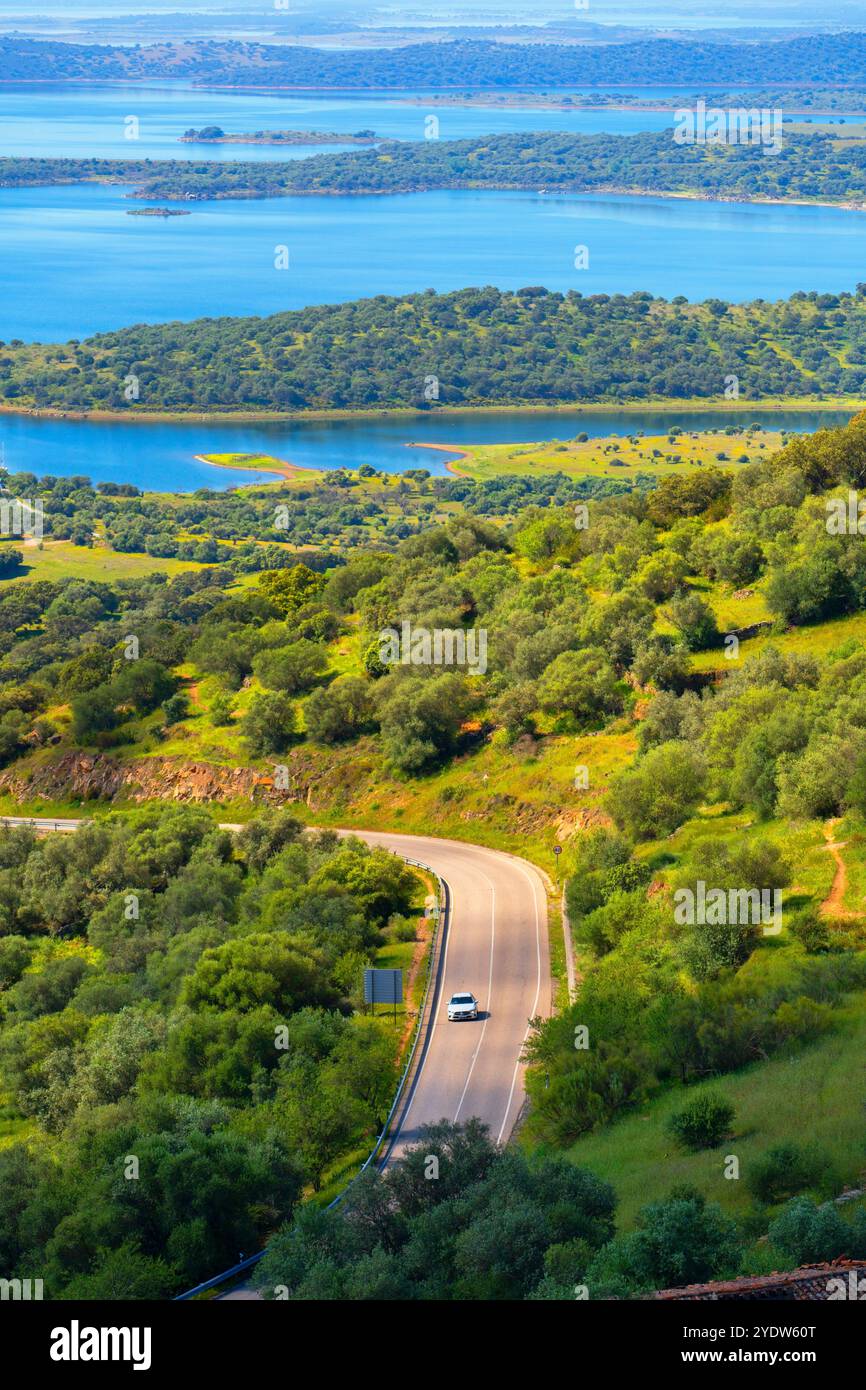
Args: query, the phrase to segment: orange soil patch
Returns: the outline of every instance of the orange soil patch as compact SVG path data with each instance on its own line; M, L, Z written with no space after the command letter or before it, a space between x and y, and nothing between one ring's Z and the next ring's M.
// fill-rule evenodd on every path
M831 820L824 825L824 834L827 841L826 848L833 858L836 866L834 877L829 894L821 905L820 911L823 916L840 920L850 920L864 917L864 912L853 912L845 908L844 902L847 889L847 868L840 852L845 847L847 842L838 842L833 839L833 832L839 821Z
M419 919L416 946L405 990L407 1005L412 998L414 986L425 961L425 955L432 933L432 919L425 916ZM415 1026L418 1010L407 1007L404 1017L404 1024L399 1046L399 1054L402 1058Z

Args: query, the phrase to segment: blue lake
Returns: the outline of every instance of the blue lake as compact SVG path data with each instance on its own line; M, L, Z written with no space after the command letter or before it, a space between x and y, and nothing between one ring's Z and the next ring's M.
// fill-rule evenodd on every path
M363 462L390 473L423 466L433 473L444 474L446 461L458 455L410 446L426 444L464 445L567 439L585 431L592 438L618 433L660 433L677 424L685 429L721 428L733 423L804 432L847 422L847 413L771 411L757 407L743 412L718 411L700 412L653 411L605 412L590 409L531 413L494 412L360 418L331 421L307 420L254 424L214 424L193 420L177 423L71 421L0 414L0 459L10 470L59 475L86 474L96 481L130 482L154 490L189 491L204 487L222 489L257 481L274 481L273 475L231 471L196 461L197 453L267 453L288 462L312 468L359 467Z
M385 138L424 140L426 115L437 113L440 138L449 139L524 130L628 133L662 129L674 123L672 110L638 112L607 110L560 111L547 109L438 106L435 95L419 96L420 104L385 96L321 96L192 88L186 84L70 85L20 84L0 88L0 154L36 157L166 158L268 160L307 156L311 148L180 143L184 130L217 124L228 133L246 133L262 129L312 130L350 134L368 128ZM138 118L138 138L127 138L129 116ZM652 93L652 100L665 105L666 93Z
M801 289L837 291L861 281L866 255L866 216L836 209L703 203L676 199L465 192L350 198L311 197L195 204L189 217L161 221L127 216L135 204L117 187L0 190L0 339L62 340L133 323L233 314L261 314L366 296L492 283L511 290L531 283L589 294L642 289L670 297L777 298ZM658 429L709 417L571 412L533 415L503 413L269 425L113 424L0 416L0 441L6 466L170 489L221 488L251 481L251 474L215 469L194 460L200 452L268 452L309 467L357 466L364 462L393 472L421 464L441 473L447 455L408 452L411 442L485 443ZM281 127L344 131L372 128L382 135L421 140L425 116L438 108L434 97L415 106L386 96L302 96L278 93L202 91L178 86L0 86L0 153L49 156L275 158L308 154L311 148L185 146L177 140L186 127L216 123L231 131ZM673 112L563 111L438 107L442 139L519 129L636 131L669 125ZM815 428L819 416L753 412L747 418L797 429ZM275 248L289 247L290 270L275 270ZM124 139L125 117L140 119L140 139ZM578 245L589 249L589 270L573 268ZM651 94L661 105L678 94L660 89Z
M510 290L532 284L587 293L646 290L658 295L742 300L785 297L799 289L830 291L855 288L866 262L866 215L834 208L751 205L605 195L570 196L464 191L376 197L305 197L196 203L190 216L166 220L128 216L135 206L121 189L85 186L0 191L0 339L58 341L131 324L221 315L262 314L373 295L491 284ZM589 248L589 269L574 270L576 246ZM290 269L275 270L276 249L289 247Z
M682 99L682 89L616 86L617 95L637 94L663 110L623 111L612 109L560 110L526 107L447 106L433 93L355 96L348 94L314 95L280 92L198 89L186 84L29 84L0 85L0 155L39 157L163 158L223 160L280 160L307 156L315 148L181 143L180 138L187 128L218 125L228 133L247 133L262 129L287 129L350 133L369 128L385 139L424 140L426 116L437 114L440 138L453 139L526 130L625 134L671 127L674 108ZM137 139L128 138L130 116L137 117Z

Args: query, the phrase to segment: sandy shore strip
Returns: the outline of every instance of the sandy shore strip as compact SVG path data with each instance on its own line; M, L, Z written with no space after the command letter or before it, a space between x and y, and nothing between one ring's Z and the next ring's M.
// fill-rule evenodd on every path
M866 409L866 396L817 396L791 397L771 396L749 400L727 400L722 397L681 398L659 397L633 398L621 401L583 399L552 404L531 403L511 404L506 402L437 407L435 414L440 417L499 414L546 417L556 415L597 413L606 415L673 412L699 415L706 412L740 414L811 411L821 413L836 411L858 413ZM128 423L145 427L150 424L204 425L280 423L380 420L415 420L432 417L430 410L406 407L315 409L288 411L177 411L93 410L13 404L3 400L0 404L0 416L79 423ZM285 464L286 468L300 468L304 465Z
M210 466L227 469L242 473L247 472L251 474L259 472L265 472L275 474L286 479L290 479L300 473L318 473L320 470L278 459L270 458L268 463L256 463L254 467L247 468L234 462L229 461L223 462L215 457L202 454L196 454L194 459ZM247 455L239 455L236 457L255 457Z
M405 447L415 449L424 449L455 454L459 460L471 458L471 454L465 449L460 449L444 443L408 442ZM459 468L456 459L445 460L445 466L448 471L458 476L470 478L472 475Z

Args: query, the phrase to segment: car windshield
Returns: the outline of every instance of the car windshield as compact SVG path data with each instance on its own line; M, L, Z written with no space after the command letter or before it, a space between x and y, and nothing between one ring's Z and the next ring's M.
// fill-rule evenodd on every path
M474 1002L472 994L457 994L452 996L451 1003L454 1004L466 1004Z

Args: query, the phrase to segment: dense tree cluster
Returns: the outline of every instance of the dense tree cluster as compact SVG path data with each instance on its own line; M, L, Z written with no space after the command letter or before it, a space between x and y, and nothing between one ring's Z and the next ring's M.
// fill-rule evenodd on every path
M727 143L677 143L667 130L624 135L604 133L509 133L449 141L383 141L371 150L325 153L283 163L234 161L63 159L13 157L0 158L0 188L96 182L135 185L138 198L196 200L323 194L415 193L439 189L538 190L577 193L614 190L629 193L689 193L707 198L848 200L866 195L866 153L861 142L846 141L834 132L779 133L780 148L771 155L756 135Z
M188 671L215 679L214 725L238 723L250 757L281 758L301 738L326 746L361 740L389 772L411 779L493 735L506 747L517 735L635 729L639 755L610 777L606 806L617 828L585 833L576 844L567 905L586 962L578 1001L534 1032L529 1045L532 1132L550 1146L566 1145L664 1088L697 1085L832 1032L853 993L866 987L866 957L808 908L786 908L781 943L769 950L755 921L696 925L674 919L671 896L701 880L730 892L747 883L770 895L792 885L793 871L773 822L866 811L866 652L851 642L818 662L770 643L711 685L694 678L690 654L722 644L709 591L760 585L781 629L866 610L862 535L826 525L864 480L866 416L847 427L793 440L760 463L670 473L649 490L585 493L586 524L575 524L576 497L561 478L553 500L522 479L441 481L454 492L449 520L320 572L304 566L274 568L242 587L224 567L117 581L15 581L0 590L0 752L7 762L57 741L105 748L191 715L184 694ZM25 1195L10 1266L24 1272L34 1251L62 1289L167 1288L196 1276L289 1215L301 1181L319 1184L329 1163L379 1118L393 1078L393 1057L348 1014L361 966L408 899L399 864L328 839L302 841L285 818L257 824L234 843L201 814L161 809L42 843L21 832L0 840L0 1070L15 1107L61 1145L67 1183L58 1184L53 1147L15 1148L5 1157ZM510 1156L490 1179L498 1216L526 1242L526 1266L475 1265L470 1250L486 1187L441 1209L457 1219L454 1240L421 1277L413 1253L442 1215L407 1207L392 1188L357 1191L377 1211L360 1242L351 1220L304 1215L297 1240L319 1242L316 1269L290 1263L295 1238L279 1239L263 1270L297 1296L344 1297L367 1281L385 1297L426 1296L444 1279L473 1297L558 1297L570 1280L634 1292L678 1279L677 1271L729 1269L731 1226L692 1192L648 1208L634 1232L550 1235L546 1204L563 1176L531 1173ZM386 660L380 634L407 624L420 632L485 633L485 669ZM176 1155L192 1148L210 1165L214 1148L238 1179L239 1205L212 1226L208 1183L188 1222L177 1221ZM756 1201L776 1204L822 1185L826 1172L800 1151L749 1175ZM142 1246L126 1204L138 1200L110 1168L119 1155L146 1155L163 1186L148 1189L150 1243ZM857 1242L803 1207L781 1213L778 1250ZM663 840L708 803L722 804L754 822L736 838L695 831L673 855ZM710 1143L730 1108L699 1093L677 1119L687 1142ZM96 493L74 479L53 516L78 503L138 507L139 497ZM272 1056L272 1028L287 1017L294 1061ZM665 1254L667 1233L691 1230L695 1259ZM83 1217L105 1199L108 1224L93 1232ZM575 1048L577 1028L588 1028L593 1047ZM193 498L205 528L211 499ZM503 509L495 522L466 507Z
M309 1206L274 1236L253 1277L262 1297L296 1301L515 1300L560 1301L640 1298L658 1289L733 1277L741 1268L745 1231L698 1191L682 1185L640 1208L632 1229L616 1232L614 1191L606 1181L548 1153L528 1160L520 1148L497 1149L477 1119L458 1126L445 1122L424 1126L421 1140L383 1174L369 1173L350 1188L339 1208L325 1211ZM773 1260L802 1264L849 1256L861 1259L866 1248L866 1219L861 1209L846 1217L831 1202L821 1205L803 1196L792 1198L769 1224ZM774 1149L757 1185L771 1200L800 1189L814 1173L814 1160L796 1143Z
M791 885L792 873L773 822L794 823L866 811L866 756L861 709L866 688L866 653L858 640L840 644L822 660L769 643L710 685L691 679L679 656L721 642L713 615L695 582L760 583L781 630L865 610L866 601L862 535L855 524L841 532L827 521L850 510L849 490L862 487L866 419L860 415L846 428L799 439L765 461L727 474L704 469L666 479L642 501L616 502L601 503L581 545L589 552L577 566L587 587L612 589L634 622L641 593L652 598L666 625L627 644L625 662L651 693L637 728L639 756L610 777L605 805L617 828L584 834L573 850L574 871L567 892L572 928L592 965L586 968L577 1004L540 1028L530 1044L534 1132L548 1143L566 1144L665 1087L711 1078L819 1038L837 1025L843 1005L864 987L866 960L855 936L829 933L825 920L794 897L784 914L784 937L772 952L755 920L678 921L672 895L703 882L727 894L747 886L771 895ZM707 804L746 814L749 834L716 836L710 822L673 854L663 842ZM786 1165L792 1193L815 1184L814 1166L803 1160ZM576 1028L587 1028L594 1044L587 1051L574 1047ZM599 509L619 516L616 531L598 517ZM500 713L506 720L516 704L514 691ZM648 857L640 848L645 841L661 842ZM539 683L543 690L561 657Z
M866 382L866 296L862 293L825 294L798 292L785 301L730 305L715 299L695 304L653 298L649 293L580 295L529 287L511 293L485 286L438 295L434 291L290 311L266 318L212 319L157 326L142 325L55 347L0 345L0 399L22 406L116 410L120 412L345 409L372 407L438 408L425 397L425 383L437 379L439 407L484 404L557 404L648 399L721 399L732 375L747 398L863 393ZM127 401L123 385L131 373L139 380L139 400Z
M400 860L329 834L302 836L298 824L282 813L264 814L234 839L202 811L154 807L88 824L73 836L38 839L26 830L0 832L0 1068L8 1115L25 1116L24 1135L0 1150L0 1249L5 1276L44 1277L47 1297L162 1298L232 1263L291 1213L305 1183L318 1187L329 1164L376 1133L390 1107L397 1076L393 1031L356 1013L362 970L393 931L388 919L409 911L417 885Z
M46 712L57 705L70 711L61 721L75 741L86 746L106 748L132 741L146 729L157 738L190 712L175 668L191 657L201 673L218 676L229 710L214 713L214 723L231 723L231 695L256 669L268 689L285 704L286 737L294 728L294 714L287 695L311 690L327 663L322 645L342 630L339 616L314 599L323 580L307 567L296 563L289 571L265 571L259 588L231 593L232 573L218 565L182 573L170 581L162 573L112 584L71 579L28 583L0 592L0 670L4 688L0 703L0 762L59 740L58 725ZM257 718L254 708L245 727L252 753L283 751L280 722ZM293 587L296 605L286 606Z
M538 1028L530 1043L529 1091L534 1104L530 1123L536 1136L555 1145L566 1145L654 1094L661 1086L702 1081L816 1040L837 1025L840 1007L866 984L866 955L839 942L833 950L817 922L790 915L788 945L751 970L748 964L765 939L757 922L678 924L670 892L702 881L725 892L748 884L769 892L791 883L791 868L772 841L753 837L718 842L709 830L675 861L658 853L651 861L632 859L633 841L617 833L598 829L580 842L567 896L574 934L589 956L577 1003ZM682 1133L702 1135L695 1147L717 1147L733 1118L725 1105L720 1133L707 1136L705 1105L698 1116L682 1111ZM574 1043L584 1028L594 1043L586 1049ZM811 1186L812 1174L807 1174L801 1186Z
M555 480L553 498L520 478L480 483L415 476L412 507L463 505L447 522L412 526L405 538L317 572L277 545L281 566L260 573L257 585L236 587L234 571L214 564L172 578L158 574L110 583L74 580L14 584L0 593L0 758L7 762L35 748L67 739L102 749L155 737L192 716L182 686L191 671L219 682L211 718L216 725L238 725L251 757L279 758L303 738L330 745L375 735L384 765L405 776L425 772L466 747L467 728L503 729L509 738L545 727L559 733L598 729L633 710L637 686L649 692L639 729L641 756L611 782L609 809L636 842L675 830L708 795L760 814L829 815L866 803L866 746L861 750L857 701L866 673L860 649L842 650L820 673L813 661L768 650L703 691L690 672L690 653L720 648L723 636L705 590L760 583L779 624L809 623L866 608L866 570L857 536L827 534L827 503L861 481L865 419L859 416L846 428L795 440L766 461L725 470L709 466L667 474L654 487L628 492ZM74 479L58 489L48 521L99 512L106 529L120 537L129 523L151 525L148 499L101 496ZM268 493L199 496L178 506L185 525L233 532L258 524ZM463 654L391 653L382 634L403 632L404 623L422 635L443 631L464 642ZM336 649L349 637L355 654L349 666ZM484 662L467 655L484 634ZM478 513L501 508L505 515L492 522ZM236 691L250 691L235 719ZM333 497L351 496L354 487L336 486ZM398 490L384 479L382 497Z
M622 495L635 486L640 492L656 485L649 471L629 483L599 478L574 479L560 473L539 477L503 476L479 482L449 475L432 477L427 469L411 469L394 478L366 467L353 474L340 469L312 474L308 484L285 487L275 483L216 491L203 488L190 495L143 494L134 486L92 482L83 474L62 478L0 469L0 481L9 495L41 502L44 535L47 540L68 540L79 546L90 547L98 537L116 551L214 566L234 576L299 566L322 572L337 563L353 548L395 550L401 541L444 518L451 502L488 519L515 515L528 506L559 507L583 499ZM11 544L0 547L0 578L21 576L24 553Z
M738 1257L738 1232L733 1222L696 1193L682 1190L641 1210L636 1233L615 1234L613 1189L594 1175L552 1156L528 1161L519 1150L498 1150L477 1120L458 1127L444 1122L424 1127L422 1142L407 1151L400 1164L358 1182L337 1210L324 1212L307 1207L293 1225L276 1235L255 1274L262 1296L307 1300L574 1300L575 1296L628 1298L665 1285L699 1280L734 1271ZM436 1163L436 1181L430 1181L431 1159Z

